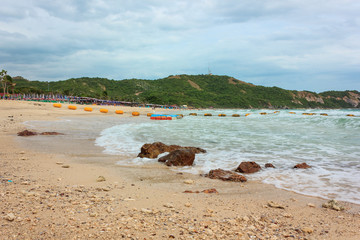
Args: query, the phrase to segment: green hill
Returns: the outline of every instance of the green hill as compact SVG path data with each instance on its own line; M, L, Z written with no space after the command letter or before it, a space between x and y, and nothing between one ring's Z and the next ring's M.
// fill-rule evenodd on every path
M318 93L303 91L292 91L283 89L276 87L270 87L258 86L238 80L229 76L207 75L178 75L156 80L129 79L125 80L111 80L104 78L74 78L63 81L50 82L34 81L29 81L21 77L13 77L16 84L15 92L20 93L49 93L96 98L168 105L185 105L197 107L238 108L351 108L360 107L360 93L357 91L330 91L317 94Z

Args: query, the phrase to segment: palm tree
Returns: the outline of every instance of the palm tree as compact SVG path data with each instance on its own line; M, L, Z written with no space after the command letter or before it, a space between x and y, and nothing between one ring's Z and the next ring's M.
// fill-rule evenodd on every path
M3 89L3 94L4 92L3 98L5 99L6 90L7 90L8 77L7 72L6 70L2 70L0 73L0 79Z
M10 75L6 75L5 77L6 81L6 93L9 94L9 87L12 87L12 89L14 88L11 86L13 86L14 82L13 84L13 79ZM16 86L16 83L15 84Z

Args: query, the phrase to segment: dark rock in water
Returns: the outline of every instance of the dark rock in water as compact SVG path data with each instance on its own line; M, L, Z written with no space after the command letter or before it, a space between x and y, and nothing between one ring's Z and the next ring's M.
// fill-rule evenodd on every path
M266 163L265 166L265 168L275 168L275 166L274 165L270 163Z
M43 132L39 135L64 135L62 133L54 132Z
M241 163L235 171L237 172L246 173L254 173L260 170L261 170L260 164L259 166L257 163L253 162L241 162Z
M141 147L141 151L138 155L138 157L142 158L146 157L147 158L157 158L159 154L161 154L165 152L171 152L175 150L184 149L192 149L190 150L194 152L194 154L201 153L206 153L206 150L200 148L192 147L184 147L176 145L167 145L163 143L159 142L155 142L151 144L145 144Z
M190 149L180 149L170 152L169 154L158 159L159 162L163 162L168 166L192 166L195 159L195 152Z
M309 166L309 165L305 163L300 163L302 164L298 164L293 167L295 168L299 168L304 169L311 168L311 166Z
M205 176L210 178L213 179L219 179L225 181L244 182L248 181L247 180L246 177L243 176L235 173L234 172L221 169L214 169L216 170L212 170L207 174Z
M25 131L19 132L16 134L19 136L31 136L38 135L36 134L38 133L27 130L23 130Z

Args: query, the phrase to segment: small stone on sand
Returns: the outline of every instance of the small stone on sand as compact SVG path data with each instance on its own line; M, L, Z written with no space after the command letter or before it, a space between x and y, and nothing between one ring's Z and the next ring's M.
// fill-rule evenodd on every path
M188 184L193 184L196 182L194 180L188 179L183 181L185 182L183 183Z
M101 176L99 176L96 181L99 182L101 182L106 181L105 177Z

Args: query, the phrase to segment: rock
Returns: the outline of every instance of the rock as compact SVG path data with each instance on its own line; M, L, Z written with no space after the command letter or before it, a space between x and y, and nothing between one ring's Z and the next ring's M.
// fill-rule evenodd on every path
M315 208L315 205L311 203L308 203L307 206L310 207Z
M168 166L192 166L195 159L195 154L192 150L188 149L181 149L170 152L169 154L158 159L158 162L166 162L164 163Z
M305 227L301 229L304 233L310 233L308 234L313 233L314 230L312 228L308 227Z
M323 208L327 208L332 209L338 211L343 211L345 208L341 205L335 200L330 200L326 203L323 203L322 206Z
M193 184L196 182L194 180L188 179L183 181L185 182L183 183L188 184Z
M96 217L98 214L94 212L92 212L88 214L90 215L88 216L92 217Z
M248 181L247 180L246 177L243 176L235 173L234 172L221 169L217 169L213 170L210 170L210 172L204 176L211 178L212 179L219 179L225 181L244 182Z
M106 210L109 214L110 213L112 212L112 209L109 205Z
M21 157L20 160L24 161L29 160L25 157Z
M36 134L38 133L27 130L23 130L25 131L19 132L16 134L19 136L31 136L38 135Z
M284 209L286 208L278 204L273 202L274 201L269 201L267 204L267 206L274 208Z
M270 163L266 163L265 166L265 168L275 168L275 166L274 165Z
M191 207L193 205L190 203L185 203L184 205L187 207Z
M12 213L10 213L6 215L5 218L6 220L11 222L15 220L15 215Z
M302 164L298 164L293 167L295 168L299 168L304 169L311 168L311 166L309 166L309 165L305 163L300 163Z
M287 218L292 218L292 215L289 213L285 213L281 215L284 217Z
M213 193L219 194L218 193L218 191L217 190L213 188L214 189L208 189L201 191L204 193L210 193L208 194Z
M143 208L142 207L141 212L149 214L153 213L153 211L149 209L145 208Z
M62 168L70 168L70 166L68 165L62 165Z
M207 152L203 149L194 147L183 147L176 145L167 145L163 143L159 142L155 142L151 144L145 144L141 147L141 151L138 155L138 157L142 158L146 157L147 158L157 158L159 154L166 152L171 152L175 150L184 149L191 149L194 153L195 154L199 153L203 153Z
M167 204L162 205L167 208L174 208L174 207L171 203L167 203Z
M106 191L107 192L111 190L111 188L109 187L105 187L101 188L103 190L101 191Z
M199 193L201 192L197 191L186 190L182 193Z
M241 162L241 163L235 171L237 172L244 173L253 173L257 172L262 169L261 168L260 165L256 164L258 163L252 162Z
M57 165L63 165L63 162L56 162Z
M97 182L101 182L106 181L105 177L101 176L99 176L96 180Z
M40 133L40 135L64 135L64 134L56 132L44 132Z

